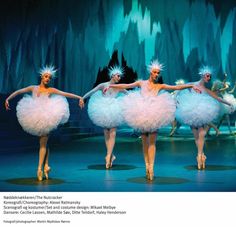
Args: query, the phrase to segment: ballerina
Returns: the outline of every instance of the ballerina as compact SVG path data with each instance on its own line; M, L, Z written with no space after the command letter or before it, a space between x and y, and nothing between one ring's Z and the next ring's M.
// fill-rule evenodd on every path
M193 91L183 91L178 95L177 99L177 103L176 118L180 123L189 125L191 127L195 140L195 142L198 152L196 159L197 159L197 165L198 169L205 169L205 165L206 157L203 150L205 141L206 132L208 128L208 124L214 121L218 116L220 108L219 102L223 103L230 106L230 103L217 96L214 92L206 88L205 85L207 83L211 80L212 70L209 66L204 66L199 69L199 74L202 78L200 80L194 83L201 91L201 93L197 93Z
M177 130L181 127L181 125L175 118L174 120L171 124L172 128L169 135L170 137L174 135ZM187 83L182 79L178 79L180 80L176 80L175 83L177 85L181 85ZM171 93L171 94L174 100L176 101L176 98L179 92L179 90L177 90Z
M232 105L232 109L227 106L223 104L221 105L220 112L220 119L218 125L217 123L217 127L218 131L220 127L225 118L226 119L228 128L231 135L232 134L233 134L230 123L230 114L232 114L236 109L236 100L233 94L234 90L235 90L236 84L234 86L232 90L230 90L230 83L226 81L227 77L227 75L225 72L225 79L220 83L221 87L216 83L215 87L214 85L213 87L219 96L221 96L221 97ZM217 84L218 86L216 86Z
M162 93L164 94L159 94L161 90L179 90L187 88L192 88L196 89L193 84L170 86L172 85L163 84L157 81L160 77L160 73L164 66L157 61L159 60L155 60L148 66L148 70L150 74L148 80L140 80L130 84L120 84L114 85L112 84L108 87L114 89L114 88L125 89L139 87L141 91L137 92L131 92L123 98L123 105L122 112L126 123L132 128L141 132L142 143L143 149L144 158L146 169L146 178L152 181L154 178L154 167L156 148L156 143L157 129L170 123L174 121L175 115L176 105L174 100L168 92ZM105 92L109 91L107 87L104 91Z
M107 88L112 84L119 82L123 74L123 69L118 66L114 66L109 68L110 81L103 83L98 85L90 91L85 94L80 101L80 107L83 108L84 106L84 100L92 95L88 104L88 114L90 118L94 124L103 128L104 130L104 134L106 149L106 157L105 155L106 166L105 164L106 169L111 169L113 162L116 158L114 154L113 155L113 150L115 145L116 133L116 128L124 123L123 118L121 111L121 98L117 96L119 92L126 93L126 90L115 89L111 89L108 93L104 94L102 93L103 89Z
M6 110L10 110L9 101L18 95L26 93L30 93L33 95L27 95L22 98L18 103L16 108L18 120L24 131L32 135L39 137L39 142L40 146L39 151L39 160L37 172L37 179L41 182L43 179L43 174L47 180L49 176L49 172L51 169L49 165L49 149L47 146L49 135L51 131L56 129L59 125L67 122L69 118L69 108L68 103L65 97L77 99L82 98L79 96L74 94L61 91L55 88L49 86L50 81L55 78L55 74L57 70L55 70L54 66L46 66L40 69L41 82L38 86L32 85L18 90L12 93L5 101L5 106ZM42 169L44 163L44 173Z

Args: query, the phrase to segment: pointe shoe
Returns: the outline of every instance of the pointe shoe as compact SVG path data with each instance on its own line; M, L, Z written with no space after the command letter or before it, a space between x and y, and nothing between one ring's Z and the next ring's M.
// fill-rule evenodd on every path
M201 156L202 166L202 168L205 169L205 162L207 158L203 153Z
M149 165L149 171L148 169L149 175L148 179L151 181L155 178L154 177L153 165Z
M154 177L154 173L153 172L149 172L149 180L152 181L153 181Z
M44 169L44 174L46 179L48 180L49 176L50 175L48 175L51 169L49 166L45 166Z
M116 156L112 154L110 161L110 169L112 167L113 163L113 162L116 158Z
M146 177L148 181L149 179L149 164L146 163Z
M149 179L149 171L150 170L146 169L146 177L148 181Z
M38 181L42 181L43 179L43 173L41 169L38 169L37 172L37 177Z
M111 161L111 158L108 154L105 158L106 163L105 167L106 165L106 169L109 169L110 167L111 162L110 164Z
M199 170L201 169L202 165L202 156L200 154L196 157L197 161L197 165Z

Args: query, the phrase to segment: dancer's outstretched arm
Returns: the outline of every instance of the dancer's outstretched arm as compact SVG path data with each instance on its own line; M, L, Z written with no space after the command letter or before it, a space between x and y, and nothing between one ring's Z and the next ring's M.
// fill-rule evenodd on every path
M20 94L29 93L27 92L32 92L34 87L35 86L29 86L18 90L14 92L9 96L7 98L5 101L5 106L6 110L10 110L10 108L9 101L13 98Z
M236 88L236 81L233 88L233 89L228 92L229 94L233 94Z
M195 91L200 92L202 91L198 88L198 87L193 84L176 85L173 85L161 84L160 87L160 89L171 90L181 90L189 88L193 88Z
M98 85L94 88L85 94L82 98L85 99L89 97L93 94L99 90L102 90L104 87L104 83L102 83Z
M103 90L105 86L103 85L106 83L102 83L98 85L94 88L85 94L80 100L80 101L79 105L81 109L84 107L84 99L88 98L89 97L93 94L99 90Z
M112 84L108 87L111 88L126 89L131 88L138 87L142 86L141 85L140 81L136 81L136 82L128 84ZM106 92L105 90L104 92Z
M59 95L70 98L76 99L80 99L83 97L74 94L62 91L55 88L51 88L51 89L50 93Z
M231 104L225 100L219 97L213 92L210 90L206 88L206 92L211 96L220 102L225 104L231 106Z

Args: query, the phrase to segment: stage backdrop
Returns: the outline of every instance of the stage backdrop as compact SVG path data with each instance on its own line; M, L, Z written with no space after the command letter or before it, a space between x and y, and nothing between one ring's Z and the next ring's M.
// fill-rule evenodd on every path
M83 94L92 87L95 81L99 68L107 65L114 50L118 50L120 61L122 52L128 65L136 71L139 78L147 78L146 65L153 59L158 57L165 66L163 76L166 83L173 84L177 78L183 78L190 82L198 79L197 70L201 64L209 64L215 67L214 76L223 79L223 72L227 72L229 80L235 82L236 68L236 1L185 0L64 0L6 0L0 2L0 93L5 94L25 86L38 83L38 73L39 67L45 64L54 64L58 69L58 79L54 82L54 86L67 91Z

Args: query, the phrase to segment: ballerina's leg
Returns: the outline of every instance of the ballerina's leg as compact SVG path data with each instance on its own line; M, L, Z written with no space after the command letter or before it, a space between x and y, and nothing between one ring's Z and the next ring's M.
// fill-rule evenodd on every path
M148 149L149 143L147 134L143 133L142 134L141 136L142 140L143 152L144 158L146 169L146 176L149 180L149 164L148 153Z
M47 146L48 136L41 136L39 139L40 148L39 151L39 160L38 167L37 176L39 181L42 181L43 175L42 170L42 166L45 160Z
M157 134L156 132L154 133L150 133L149 136L149 145L148 149L149 165L149 179L152 180L153 180L154 176L154 165L155 161L156 147L156 140Z

